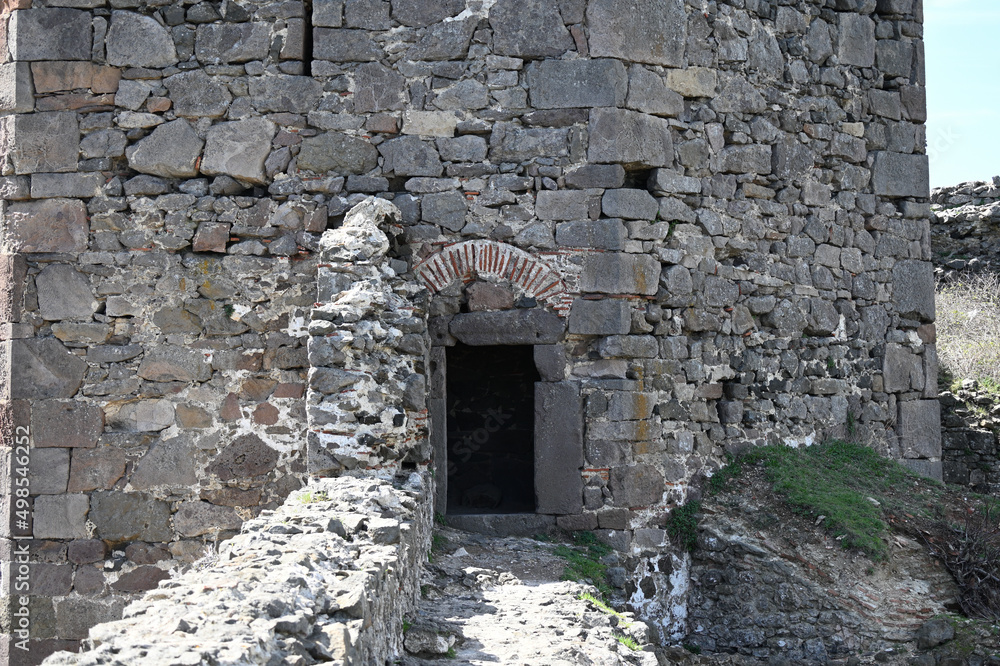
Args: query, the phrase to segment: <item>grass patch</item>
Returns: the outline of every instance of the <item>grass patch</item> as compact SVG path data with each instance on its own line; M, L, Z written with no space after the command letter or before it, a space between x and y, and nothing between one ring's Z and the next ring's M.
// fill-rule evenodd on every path
M580 594L577 598L581 600L586 601L593 605L600 611L608 615L613 616L619 619L619 627L628 628L632 624L625 615L615 610L602 600L589 593L585 592Z
M912 485L917 477L896 462L879 456L875 451L862 445L835 440L824 444L800 448L772 445L752 450L743 460L743 464L761 464L775 491L781 495L798 511L815 516L824 516L822 524L837 537L845 548L857 548L876 560L884 560L889 551L886 537L889 530L884 514L886 510L898 510L904 513L920 513L923 507L900 505L897 491L904 485Z
M698 522L697 515L701 508L701 501L694 500L673 509L668 518L666 529L671 538L675 540L678 545L689 552L693 552L697 546L697 526Z
M569 546L562 544L555 547L552 552L568 561L560 579L570 581L583 582L591 584L597 588L602 597L610 598L612 589L607 579L607 566L599 560L611 552L611 548L600 542L592 532L575 532L573 536L574 546Z
M641 649L639 644L632 638L628 636L618 635L614 635L614 637L618 642L632 651L637 651Z
M308 491L303 493L299 497L299 501L304 504L329 501L328 494L324 491L315 491L317 492Z
M1000 389L1000 316L1000 274L983 273L972 275L964 275L939 283L936 292L936 319L937 349L941 365L955 378L973 378L978 380L982 386L996 392L993 388Z

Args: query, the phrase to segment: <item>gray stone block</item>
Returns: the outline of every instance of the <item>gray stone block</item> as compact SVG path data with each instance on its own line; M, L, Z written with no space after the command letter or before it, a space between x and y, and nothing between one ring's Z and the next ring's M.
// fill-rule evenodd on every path
M535 478L536 512L544 514L577 514L583 510L583 481L581 472L584 464L583 449L583 414L580 386L577 382L535 383Z
M166 78L163 83L168 90L173 104L173 110L176 115L184 117L220 117L226 113L232 100L232 96L227 86L221 81L208 75L201 69L174 75Z
M560 157L569 155L569 133L567 129L555 129L539 128L523 129L512 123L497 123L491 135L489 157L493 162L520 162L539 157Z
M26 62L13 62L0 65L0 111L14 113L29 113L34 110L34 93L30 65Z
M28 475L29 481L29 492L33 495L61 494L66 492L69 477L70 451L66 448L58 448L40 449L36 448L30 454Z
M105 41L107 64L118 67L138 67L161 68L176 64L178 60L174 42L167 28L151 17L128 11L113 11L109 28Z
M423 37L405 53L406 57L412 60L433 61L456 60L465 58L468 54L470 43L479 20L473 17L462 20L449 21L436 24L425 31Z
M920 197L925 198L929 196L929 165L927 155L909 155L883 151L876 152L872 169L872 181L875 194L888 197Z
M876 48L876 61L878 69L887 77L910 77L913 60L913 48L911 42L896 40L878 40Z
M622 106L630 87L625 68L619 61L606 59L577 59L573 60L543 60L533 64L528 69L529 93L532 106L543 109L584 107Z
M640 65L634 65L629 68L628 75L628 96L625 104L628 108L653 115L674 117L680 115L684 109L684 99L681 94L671 89L663 76ZM605 106L594 104L590 106Z
M126 149L126 154L131 168L140 172L170 178L193 178L199 173L196 165L204 144L187 121L178 119L156 127L151 134Z
M34 400L54 398L69 398L74 396L82 383L87 366L86 362L80 357L72 354L55 338L12 340L5 351L10 354L11 390L13 399L27 399Z
M486 108L489 104L489 89L481 83L473 79L465 79L446 89L437 92L433 100L434 107L444 110L469 110Z
M728 146L713 160L718 171L740 174L746 173L769 174L772 168L772 147L768 145L756 145Z
M467 207L466 200L462 194L456 191L428 194L423 197L421 208L421 214L424 221L439 225L452 231L459 231L465 226Z
M250 79L249 91L253 105L259 112L274 112L305 113L313 110L323 95L322 84L313 78L305 76L276 75Z
M128 459L124 450L113 446L106 446L101 448L87 449L75 449L72 458L68 487L69 492L87 492L95 490L111 490L121 478L125 472Z
M617 507L640 507L658 503L662 499L665 488L664 476L652 465L631 465L612 468L610 472L609 485L612 495L613 504Z
M591 0L587 8L587 22L590 30L589 43L591 55L598 57L610 57L622 60L674 67L685 66L684 54L687 37L687 19L683 0L638 0L625 9L615 0Z
M155 542L167 542L173 537L170 527L170 503L154 499L145 493L112 491L92 493L89 520L95 524L99 538L114 542L138 541Z
M437 140L438 151L441 159L454 162L481 162L486 159L487 151L487 141L482 137L471 135L465 135L460 137L450 138L441 138Z
M592 206L597 202L598 193L585 190L542 190L537 193L535 205L535 214L539 219L548 220L572 220L587 219L591 217Z
M673 145L669 122L664 119L632 111L606 108L591 109L589 124L590 141L588 151L588 159L592 162L606 162L645 167L658 167L669 166L673 161Z
M343 8L344 0L314 0L312 4L312 24L317 27L341 27L343 22Z
M195 55L202 64L224 64L266 59L270 46L270 24L262 22L247 22L245 23L213 23L200 25L197 29L195 45Z
M565 377L567 359L565 348L561 345L535 345L533 349L534 362L542 382L559 382Z
M650 335L613 335L602 339L598 346L598 351L602 358L656 358L659 348L656 338Z
M36 199L70 197L77 198L89 198L102 195L105 177L99 173L66 173L64 174L33 174L31 178L31 197Z
M760 113L767 107L766 100L754 87L741 76L732 76L724 80L721 91L711 104L712 108L719 112L726 113L734 112L741 113Z
M654 169L651 174L648 185L651 191L657 195L676 194L701 194L701 179L685 176L681 173L668 169Z
M276 126L264 118L252 118L245 120L226 122L213 125L207 134L201 170L206 175L226 175L245 183L264 184L266 180L264 169L264 163L271 149L271 139L275 136Z
M593 248L611 250L622 250L628 237L627 231L620 219L600 219L592 221L574 221L561 223L556 225L556 243L562 247Z
M462 343L474 346L538 344L551 344L559 341L564 336L565 324L561 318L551 313L540 310L512 310L512 311L478 312L458 314L452 320L449 326L449 332Z
M180 436L156 442L135 464L135 468L129 479L130 485L137 490L146 490L154 488L171 488L182 489L196 484L198 480L195 467L196 449L187 437Z
M91 60L92 32L90 12L64 8L36 8L12 12L6 34L11 60L18 61L65 60Z
M327 132L303 140L298 158L298 168L319 173L334 172L342 175L366 173L377 167L379 151L367 141L335 132Z
M493 32L494 53L502 55L533 58L561 55L574 47L574 42L563 22L556 5L548 0L499 0L489 12L489 19Z
M899 402L898 432L902 457L911 459L918 458L936 458L940 459L942 448L941 421L940 416L940 404L938 400L916 400Z
M571 188L581 189L594 188L620 188L624 184L625 170L621 165L586 165L578 167L565 175L566 185Z
M466 0L392 0L392 17L404 25L412 27L423 27L440 22L444 19L458 14L466 8Z
M212 370L210 364L199 350L167 345L161 345L148 350L139 366L137 373L139 377L150 381L163 382L177 381L185 382L195 381L200 382L208 380L211 376Z
M875 35L875 22L867 16L852 12L842 12L838 14L839 21L837 37L837 55L841 65L852 65L860 67L872 67L875 63L876 40Z
M929 262L913 260L904 260L896 263L892 270L893 280L892 304L901 317L928 322L933 321L935 311L933 265Z
M90 505L88 496L81 494L67 494L63 495L43 495L35 498L33 510L33 536L37 539L70 539L87 538L86 520Z
M919 356L910 352L903 346L891 343L886 345L885 355L883 361L883 383L885 392L907 392L912 390L923 391L925 380L923 370L923 359Z
M537 514L489 514L449 515L445 517L446 522L451 527L465 531L494 536L531 536L548 532L556 527L556 517L549 515Z
M384 157L383 172L397 176L412 176L437 177L442 175L443 169L439 155L433 143L429 141L424 141L415 136L403 136L381 143L377 150Z
M405 102L405 89L406 81L399 73L379 63L366 63L357 67L354 76L355 87L354 92L354 112L359 113L370 113L402 109Z
M588 335L600 335L627 334L631 328L631 306L629 301L617 299L592 300L576 299L572 304L569 319L569 333Z
M659 205L655 198L646 190L634 189L613 189L605 191L602 200L602 211L607 217L635 220L655 220L659 209Z
M584 258L584 265L581 277L581 291L593 293L654 295L657 290L661 266L659 262L651 256L609 252L590 255Z
M317 59L338 62L370 62L375 61L382 57L383 52L373 40L369 31L360 30L329 28L318 28L314 28L313 57Z
M85 204L80 200L60 199L50 199L39 201L9 204L3 220L2 235L3 252L9 254L24 252L81 252L87 249L89 226Z
M13 118L13 145L10 154L16 174L25 174L39 172L61 172L76 171L79 158L80 136L76 113L72 112L44 112L17 116Z
M222 530L229 530L238 529L242 525L242 521L233 507L213 505L207 502L196 502L182 502L173 517L174 526L178 533L183 536L191 537L218 532Z
M90 320L99 305L95 298L88 278L67 264L51 264L35 277L40 314L46 321L61 320Z

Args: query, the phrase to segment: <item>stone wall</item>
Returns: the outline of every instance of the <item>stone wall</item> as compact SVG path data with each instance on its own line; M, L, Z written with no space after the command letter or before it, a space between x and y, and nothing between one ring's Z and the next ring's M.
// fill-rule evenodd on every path
M32 536L32 625L35 655L83 637L88 624L120 613L123 595L146 589L297 487L306 473L384 475L433 465L442 488L447 481L445 350L449 345L532 345L541 380L535 387L536 492L541 515L570 529L591 529L629 555L631 603L669 637L685 632L686 557L665 552L664 519L695 477L718 468L727 452L763 442L815 442L855 423L888 441L884 451L927 473L940 475L929 232L920 0L641 0L627 13L611 0L346 0L153 3L125 0L15 0L4 13L2 219L6 443L29 428L30 470L11 458L10 478L30 477L30 494L13 501L11 536ZM383 256L369 265L320 243L367 194L393 201L399 212L382 214ZM20 607L12 595L4 631ZM17 521L30 509L33 528Z
M103 624L92 630L81 655L60 652L45 662L52 665L230 663L271 665L334 662L347 665L382 664L402 653L404 616L412 616L419 593L421 563L429 553L432 521L429 479L415 473L392 484L374 479L319 479L289 497L281 506L245 523L240 534L225 543L218 552L197 563L195 568L127 606L122 620Z
M1000 262L1000 236L997 225L1000 220L1000 175L987 182L982 181L963 183L955 186L935 189L931 196L933 214L931 227L936 266L943 276L966 270L977 271L995 270Z

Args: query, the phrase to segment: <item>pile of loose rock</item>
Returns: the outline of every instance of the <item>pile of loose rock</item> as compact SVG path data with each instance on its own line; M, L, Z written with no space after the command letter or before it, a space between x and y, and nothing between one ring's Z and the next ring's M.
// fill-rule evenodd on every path
M986 270L1000 268L1000 176L994 176L990 182L976 181L934 190L931 197L934 214L931 220L932 244L938 274L948 275L965 270Z

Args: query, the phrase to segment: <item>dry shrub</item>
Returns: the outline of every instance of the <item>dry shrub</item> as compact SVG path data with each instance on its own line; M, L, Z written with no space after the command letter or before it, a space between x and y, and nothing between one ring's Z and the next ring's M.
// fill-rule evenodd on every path
M993 622L1000 622L1000 532L992 514L996 512L995 508L984 515L977 512L969 515L964 524L959 526L938 522L921 535L932 554L944 563L959 587L961 610L966 617L984 619Z
M963 274L937 284L936 305L937 350L942 368L956 379L973 378L1000 388L1000 274L993 273Z

